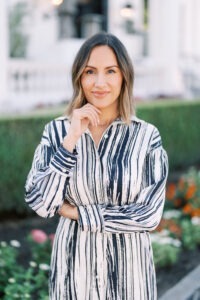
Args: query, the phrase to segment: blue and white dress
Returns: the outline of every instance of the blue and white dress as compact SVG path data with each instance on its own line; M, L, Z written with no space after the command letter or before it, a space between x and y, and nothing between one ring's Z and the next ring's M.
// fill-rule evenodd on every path
M45 218L52 217L56 214L65 199L78 207L80 220L76 221L61 217L57 229L52 252L50 280L50 300L157 300L155 272L149 231L154 230L159 223L162 215L165 197L165 187L168 170L168 162L166 153L162 146L161 138L156 127L144 121L134 117L129 125L125 124L120 118L115 120L104 133L97 148L88 129L79 140L73 153L68 152L62 145L63 140L67 133L69 126L69 120L65 117L60 117L46 125L41 141L35 152L33 163L26 182L26 202L41 216Z

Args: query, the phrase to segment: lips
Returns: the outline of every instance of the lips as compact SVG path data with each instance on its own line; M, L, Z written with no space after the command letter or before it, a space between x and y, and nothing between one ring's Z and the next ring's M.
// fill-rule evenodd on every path
M102 92L98 91L93 91L92 94L96 97L101 97L99 98L104 97L110 92L106 91L100 91Z

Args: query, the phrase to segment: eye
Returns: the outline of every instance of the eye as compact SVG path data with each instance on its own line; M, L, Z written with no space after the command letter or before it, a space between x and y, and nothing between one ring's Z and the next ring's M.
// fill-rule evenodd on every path
M91 69L89 69L84 72L87 74L93 74L95 72Z
M109 74L116 73L114 69L109 69L108 72Z

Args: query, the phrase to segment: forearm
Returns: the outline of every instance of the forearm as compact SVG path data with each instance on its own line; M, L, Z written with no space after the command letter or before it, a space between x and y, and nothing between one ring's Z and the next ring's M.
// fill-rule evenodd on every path
M93 205L81 206L77 209L79 209L79 224L82 230L83 231L100 232L123 233L150 231L154 230L158 225L160 221L162 214L164 202L164 190L158 198L150 200L152 203L148 205L140 204L133 203L128 205L122 206L109 206Z
M72 153L73 153L73 151L79 138L79 136L76 136L70 133L64 138L63 145L63 147L68 151Z
M57 211L64 201L66 188L66 183L69 177L72 173L72 171L76 164L76 155L68 151L62 147L59 147L56 153L52 157L52 151L51 147L44 145L40 144L35 153L32 167L30 171L26 182L25 191L25 200L32 209L39 215L46 218L54 216L57 212Z
M74 220L78 220L79 216L78 214L78 210L77 207L72 205L67 202L64 202L60 208L58 212L58 214L66 218L68 218Z

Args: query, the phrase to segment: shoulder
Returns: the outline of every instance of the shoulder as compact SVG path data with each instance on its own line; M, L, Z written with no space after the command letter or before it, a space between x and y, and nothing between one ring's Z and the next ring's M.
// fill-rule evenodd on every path
M57 124L58 125L64 122L69 122L69 117L64 115L62 116L60 116L52 120L48 123L47 122L47 127L48 125Z
M158 131L158 130L156 126L146 121L135 116L132 116L131 119L131 125L133 125L138 124L140 127L142 129L152 133L155 131L159 132Z
M55 130L61 126L65 125L65 126L69 125L69 120L68 116L60 116L48 122L45 126L45 130L49 131L54 130Z
M162 145L162 142L159 130L158 129L156 126L146 121L135 116L132 116L131 119L131 123L133 127L136 123L138 125L143 135L145 135L147 138L148 136L149 144L149 150L154 149Z
M55 142L59 144L60 142L64 137L65 136L70 123L69 122L69 118L66 116L61 116L52 120L46 124L43 132L42 139L43 142L48 140L51 144L54 144Z

